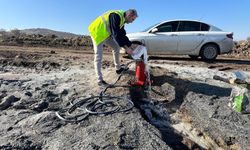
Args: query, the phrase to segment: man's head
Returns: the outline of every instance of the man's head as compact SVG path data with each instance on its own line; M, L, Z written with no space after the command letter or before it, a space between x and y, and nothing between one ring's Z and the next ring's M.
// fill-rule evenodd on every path
M138 17L137 12L135 9L130 9L126 11L125 14L125 21L127 24L131 23Z

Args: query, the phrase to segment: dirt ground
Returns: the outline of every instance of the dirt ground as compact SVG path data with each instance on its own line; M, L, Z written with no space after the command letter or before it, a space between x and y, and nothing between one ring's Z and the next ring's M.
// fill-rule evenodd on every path
M69 124L59 119L55 116L54 112L59 111L67 107L70 101L91 95L98 95L103 89L97 86L93 65L93 51L90 47L82 50L48 48L26 47L0 46L0 126L0 149L250 149L249 141L250 133L250 115L236 113L227 106L231 91L234 85L213 79L214 75L230 78L234 71L243 71L250 76L250 58L242 58L224 55L211 62L205 62L201 60L193 60L187 56L150 56L149 60L152 88L146 100L144 95L140 93L141 87L129 87L128 82L134 79L135 69L134 63L129 66L130 70L124 74L117 84L126 86L108 89L107 94L114 96L127 95L134 103L135 107L127 113L113 115L88 117L79 124ZM115 73L111 51L105 50L103 60L103 72L105 80L110 83L114 83L118 77ZM135 127L131 123L138 120L142 121L135 124L139 127L140 135L135 128L127 130L127 126ZM106 138L106 142L99 139L94 145L92 140L100 138L99 133ZM121 56L121 63L132 61L125 56ZM87 140L81 143L77 136L81 136ZM99 128L99 122L101 126L106 123L108 127ZM123 133L119 134L122 128L126 128ZM146 145L147 141L151 141L151 145ZM109 124L108 119L115 122ZM87 134L85 130L95 135ZM78 134L76 129L81 129ZM119 136L114 136L117 131Z

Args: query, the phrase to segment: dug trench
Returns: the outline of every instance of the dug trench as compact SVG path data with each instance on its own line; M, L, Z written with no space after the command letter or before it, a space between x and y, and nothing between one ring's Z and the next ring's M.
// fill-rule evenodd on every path
M180 67L155 64L151 64L151 69L153 84L152 83L151 100L145 107L145 94L137 91L139 89L133 89L135 99L139 99L137 106L141 111L144 117L152 124L161 131L164 141L174 149L185 149L185 145L189 149L203 149L248 149L249 145L247 142L249 135L248 127L249 115L240 114L233 111L228 107L228 103L231 91L234 86L213 80L212 75L223 73L220 71L213 71L209 69L200 68L203 75L199 74L199 67L194 69L187 67Z
M174 149L178 149L182 150L187 149L205 149L200 146L191 140L187 138L185 138L185 135L180 134L182 133L177 133L175 129L171 126L171 117L170 117L168 112L162 108L163 103L154 104L154 102L149 100L150 99L144 91L145 89L142 87L131 87L130 90L131 97L134 103L136 108L139 109L141 114L144 119L148 121L151 125L155 126L161 133L161 137L164 142L169 146Z
M188 149L219 149L220 147L216 142L204 133L192 127L191 120L191 116L188 116L188 114L182 114L183 112L181 106L183 102L189 91L195 91L200 93L213 95L226 96L230 95L230 89L225 88L225 89L205 84L201 84L178 78L176 73L165 71L161 68L155 67L157 68L151 68L152 73L151 78L153 82L151 91L148 94L148 90L140 86L131 86L130 89L131 98L135 105L135 107L139 109L142 116L146 120L152 125L156 127L160 131L162 140L169 146L173 149L181 149L179 150ZM225 143L221 148L228 147ZM159 75L159 70L161 70L161 75ZM179 129L178 125L182 125ZM223 94L221 93L226 92Z
M122 87L110 89L107 94L118 96L127 96L131 98L136 106L133 109L126 112L103 115L93 115L78 123L67 123L59 119L55 114L57 111L68 107L71 100L78 99L91 95L98 95L101 89L96 85L94 72L91 55L84 54L83 56L75 55L71 53L62 55L57 53L52 55L47 53L34 55L25 55L24 59L21 54L12 53L6 53L6 57L1 59L1 69L0 80L1 84L0 91L1 104L0 121L0 148L3 149L241 149L248 149L249 128L250 116L239 114L230 109L227 105L232 87L232 85L217 81L211 77L215 74L226 73L220 71L192 66L181 65L153 60L150 63L151 78L153 81L151 91L148 98L141 87L124 88ZM108 61L104 61L103 70L105 79L110 83L114 81L117 77L113 68L111 59L106 55ZM119 80L118 85L124 85L135 76L134 69L132 65L129 71ZM22 61L27 63L17 63Z

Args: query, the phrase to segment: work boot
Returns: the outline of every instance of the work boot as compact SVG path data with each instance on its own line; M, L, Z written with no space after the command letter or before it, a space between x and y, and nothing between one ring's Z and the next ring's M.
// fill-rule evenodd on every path
M116 71L117 74L121 74L123 72L128 70L130 68L126 67L125 69L125 65L121 65L121 68L117 70Z
M106 81L102 80L98 82L98 85L101 86L108 86L109 85Z

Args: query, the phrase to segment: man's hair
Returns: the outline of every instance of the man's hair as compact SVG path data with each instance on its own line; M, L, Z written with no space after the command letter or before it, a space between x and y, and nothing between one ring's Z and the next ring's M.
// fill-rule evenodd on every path
M134 9L130 9L126 11L127 14L131 14L137 17L138 17L137 11Z

